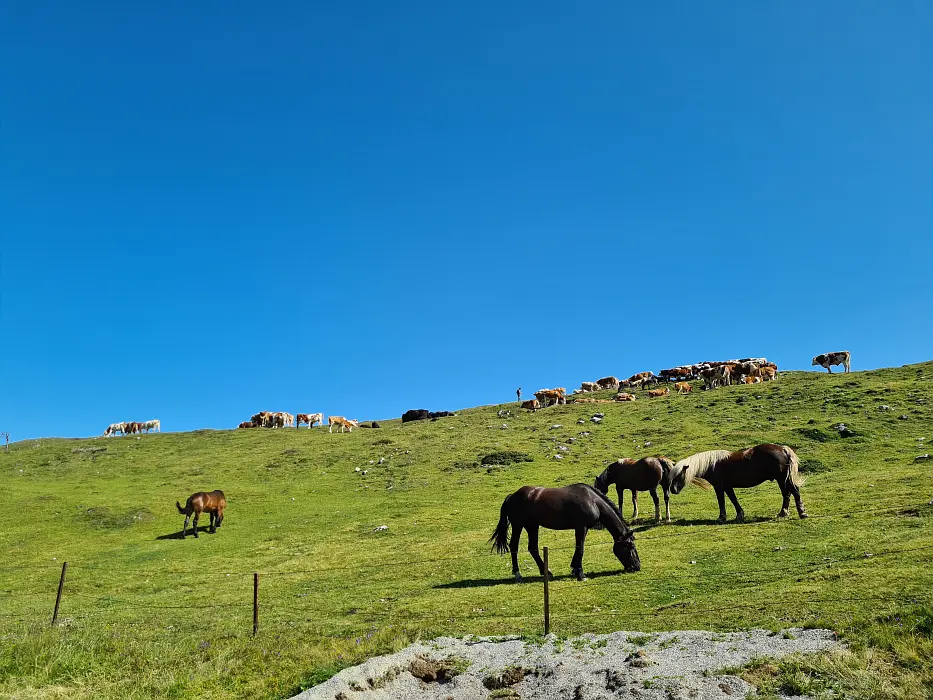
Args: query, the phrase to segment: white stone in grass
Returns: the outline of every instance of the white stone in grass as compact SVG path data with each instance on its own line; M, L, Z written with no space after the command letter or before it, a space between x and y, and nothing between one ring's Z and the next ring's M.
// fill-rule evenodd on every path
M373 532L378 532L385 531L389 530L387 525L381 525L375 528L374 528Z

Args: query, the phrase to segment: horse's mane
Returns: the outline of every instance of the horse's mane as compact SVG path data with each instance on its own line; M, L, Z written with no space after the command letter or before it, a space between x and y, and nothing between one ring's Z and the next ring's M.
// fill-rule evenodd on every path
M689 483L697 479L701 479L714 466L721 461L729 457L733 453L727 450L712 450L695 454L680 460L675 464L672 473L672 481L674 476L685 470L685 483Z
M626 524L624 517L620 509L607 495L602 493L591 485L589 484L580 484L596 495L616 514L624 525Z

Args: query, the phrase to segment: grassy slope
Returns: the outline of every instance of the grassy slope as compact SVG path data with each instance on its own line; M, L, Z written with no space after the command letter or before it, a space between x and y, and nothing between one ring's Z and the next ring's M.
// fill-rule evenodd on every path
M675 524L653 527L643 517L654 513L649 496L642 494L637 540L643 572L622 577L605 533L591 532L584 562L590 581L568 580L572 534L542 531L542 544L551 546L553 630L560 634L631 629L778 627L794 624L829 624L866 644L863 657L820 661L831 666L759 667L756 677L787 685L795 682L880 683L878 692L911 697L930 681L929 618L924 608L890 598L927 597L933 578L929 563L933 549L931 462L915 462L922 436L933 441L933 362L894 369L848 374L787 373L778 382L621 404L571 405L515 415L500 420L493 405L466 410L454 418L332 435L324 431L205 431L109 439L27 441L0 455L0 578L0 631L5 635L0 660L0 691L20 697L199 697L222 691L225 697L281 697L348 664L403 643L418 633L534 634L540 631L541 587L527 552L520 559L529 584L511 585L508 559L489 555L486 543L504 496L525 483L549 485L591 481L609 459L660 453L676 458L701 450L771 442L791 444L811 470L802 494L812 519L775 521L781 498L774 483L738 493L750 522L716 527L715 495L692 487L671 501ZM194 490L223 488L230 504L221 532L194 540L158 539L178 531L182 520L173 505ZM45 631L62 560L70 561L60 630ZM489 469L477 465L480 454L507 449L526 451L534 461ZM262 630L256 639L249 637L253 570L261 572ZM842 439L829 427L842 420L857 436ZM603 424L576 424L597 410L607 414ZM853 679L831 664L854 663ZM571 445L563 460L555 460L556 444ZM856 690L867 697L875 692L870 684ZM900 619L877 622L888 611ZM76 451L106 446L105 453Z

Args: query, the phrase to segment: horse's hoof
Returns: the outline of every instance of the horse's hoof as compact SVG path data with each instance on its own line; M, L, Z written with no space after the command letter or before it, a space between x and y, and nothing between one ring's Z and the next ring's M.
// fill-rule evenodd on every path
M809 517L807 513L803 512L804 513L799 513L800 520L801 519L805 519Z
M779 518L783 518L788 516L788 512L784 510L783 510L779 512L777 516Z
M722 517L719 517L717 521L718 524L725 524L726 522L726 518Z
M515 583L523 583L523 577L519 574L516 573L515 576Z
M554 575L552 571L548 570L547 575L547 577L549 581L554 579Z

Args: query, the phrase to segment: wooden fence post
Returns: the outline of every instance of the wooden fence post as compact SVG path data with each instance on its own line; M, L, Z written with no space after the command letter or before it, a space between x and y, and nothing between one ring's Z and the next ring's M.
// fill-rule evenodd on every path
M259 577L258 572L254 572L253 583L253 635L255 636L258 630L259 616L258 599Z
M550 631L549 597L549 577L548 554L548 548L546 545L543 549L544 569L545 569L544 580L544 634L548 635Z
M58 616L63 589L67 568L67 562L63 562L61 574L54 609L52 621L52 627L56 624Z

